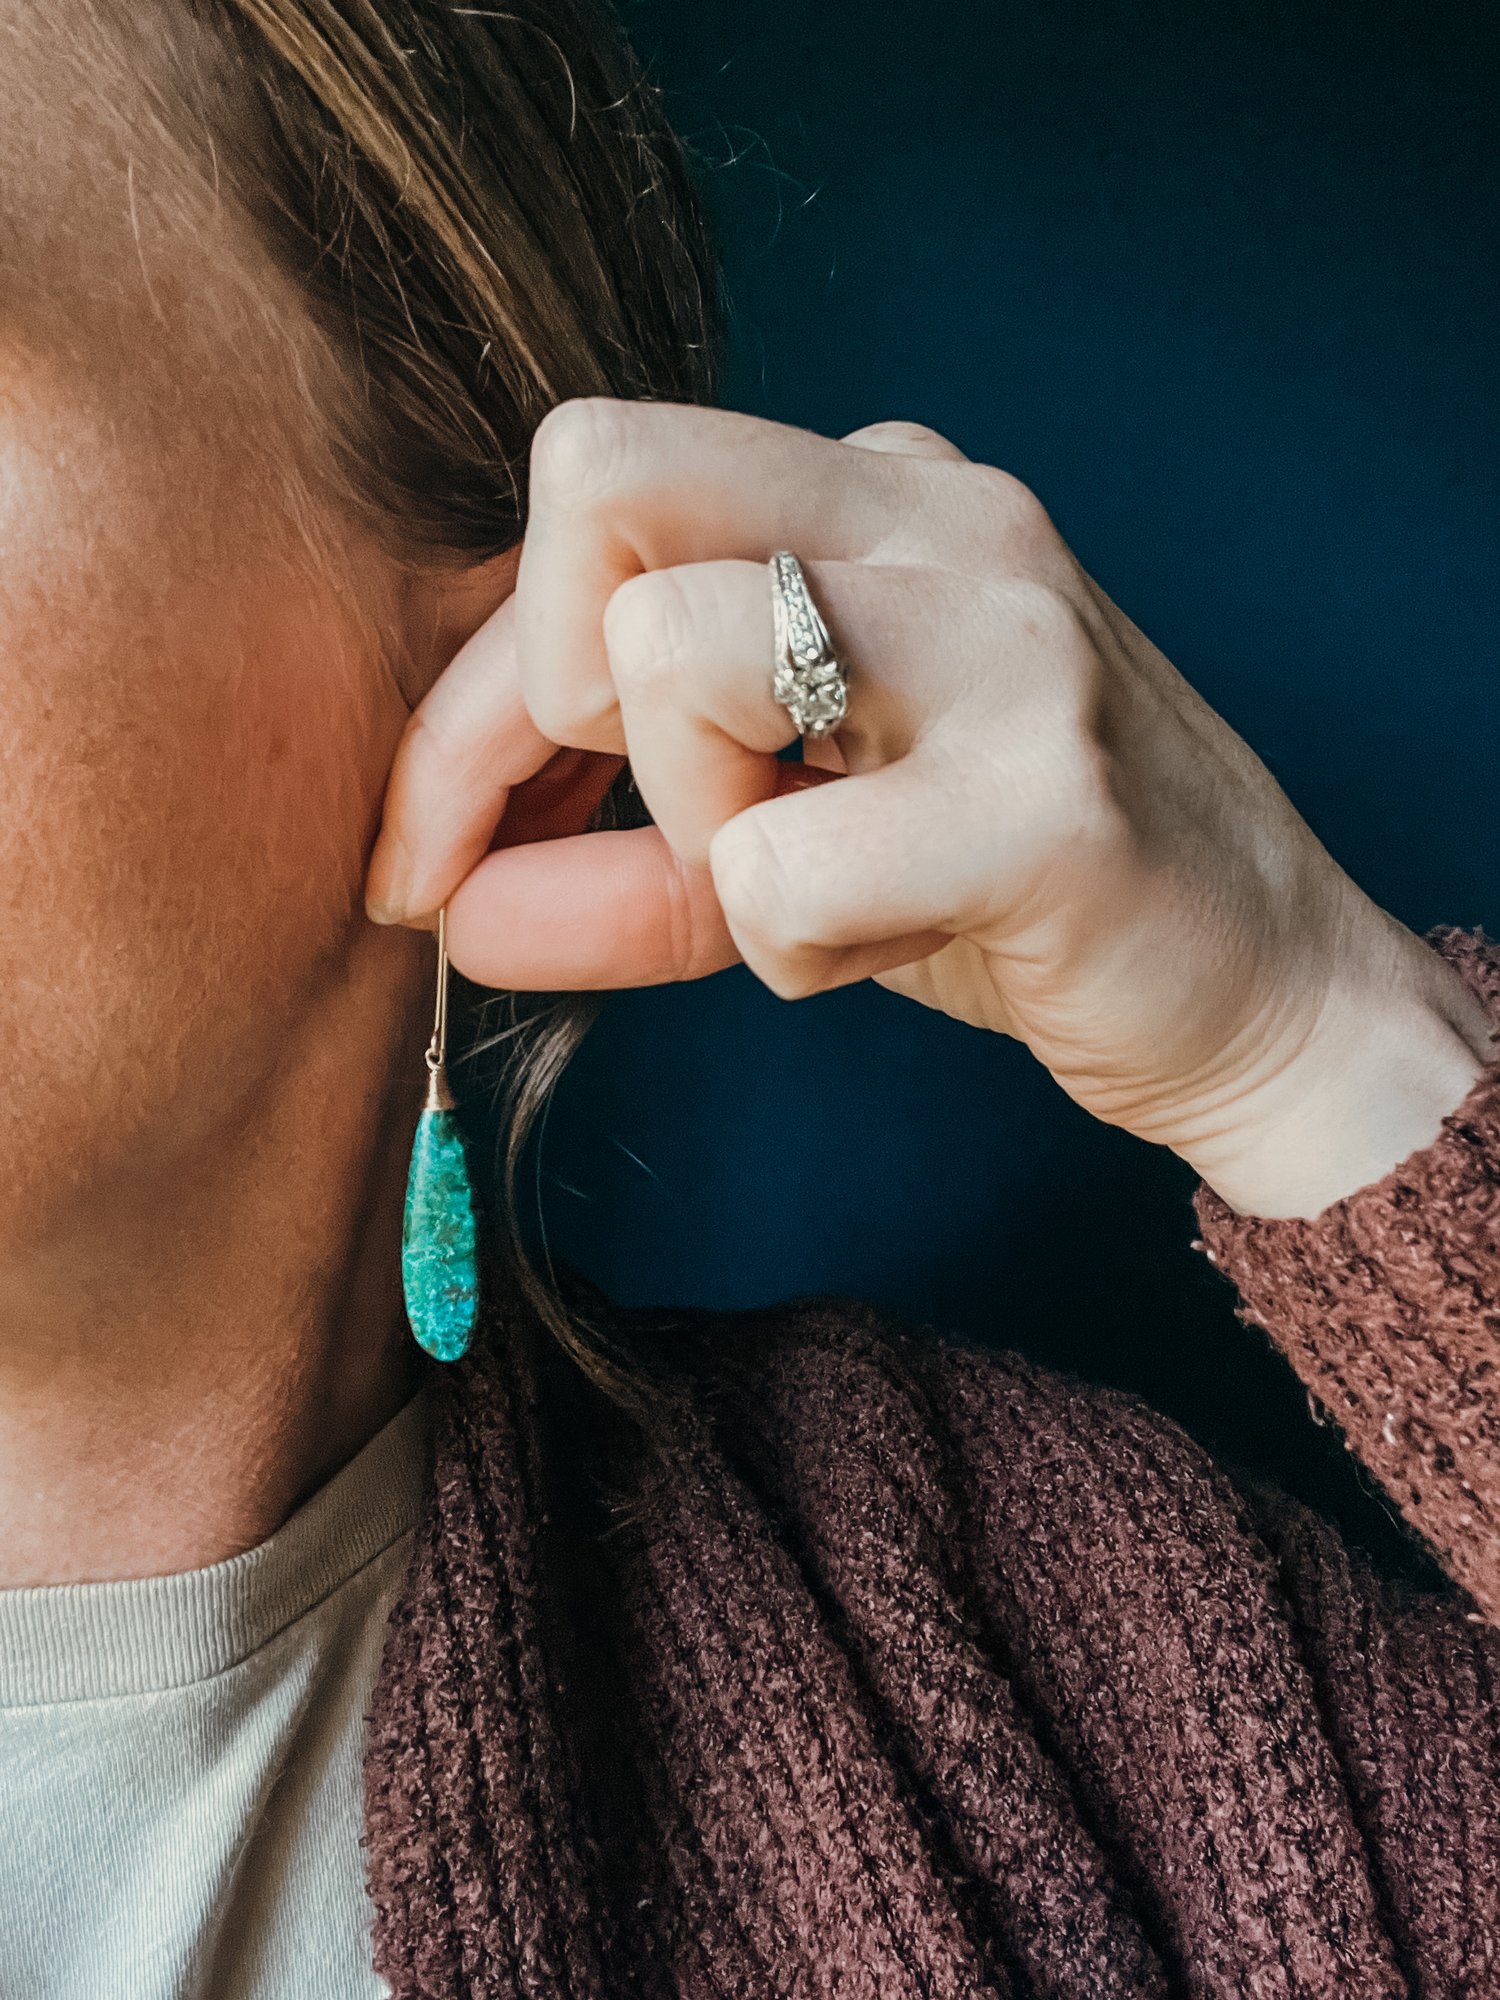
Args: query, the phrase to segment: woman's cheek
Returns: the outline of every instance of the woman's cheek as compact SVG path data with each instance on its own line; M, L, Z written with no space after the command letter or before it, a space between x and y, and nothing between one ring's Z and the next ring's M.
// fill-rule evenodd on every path
M247 526L237 551L225 517L168 535L163 514L117 487L101 510L99 492L32 450L29 469L12 460L0 515L0 1018L13 1089L0 1095L0 1249L9 1230L37 1227L86 1161L98 1172L188 1116L207 1129L273 1069L280 1042L362 921L362 873L405 708L379 657L379 566L319 573Z

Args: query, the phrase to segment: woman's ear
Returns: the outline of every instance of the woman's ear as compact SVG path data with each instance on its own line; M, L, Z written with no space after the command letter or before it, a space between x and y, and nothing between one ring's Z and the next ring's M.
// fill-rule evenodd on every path
M491 558L467 564L448 559L411 567L404 575L400 605L401 642L395 670L401 690L411 708L415 708L463 645L514 591L522 544L518 542Z

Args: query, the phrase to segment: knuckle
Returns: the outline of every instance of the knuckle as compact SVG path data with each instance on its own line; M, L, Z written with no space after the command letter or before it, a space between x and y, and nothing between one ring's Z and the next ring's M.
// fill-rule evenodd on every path
M1021 479L999 467L976 465L965 470L965 479L973 487L982 519L990 534L1004 550L1022 555L1057 538L1055 529L1043 502Z
M618 709L612 695L602 703L587 704L565 685L544 684L527 691L526 706L534 726L552 743L569 748L608 751L616 747Z
M1007 578L996 591L998 614L1007 636L1014 642L1020 642L1058 671L1084 669L1096 655L1092 639L1078 609L1062 591L1043 581L1023 576Z
M912 420L888 419L865 426L848 435L844 441L879 449L906 450L925 455L958 458L963 456L951 440L930 426Z
M621 400L594 395L569 399L554 406L543 418L533 435L530 458L530 481L533 498L561 509L585 504L619 488L634 444L630 406Z
M1108 747L1105 719L1109 706L1108 665L1081 610L1062 591L1031 579L1008 579L998 590L999 615L1008 650L1027 659L1023 682L1029 753L1023 761L1041 795L1030 797L1029 808L1066 840L1104 831L1114 823L1118 805L1113 762Z
M773 962L758 974L764 984L779 998L790 1001L808 998L826 989L826 982L821 975L809 969L801 969L783 962Z
M842 961L842 955L828 950L817 950L796 961L784 961L774 971L772 989L781 998L788 1000L806 999L833 990L848 979L837 969Z
M414 711L409 724L404 752L410 758L443 767L464 756L473 738L473 731L460 727L448 717L440 704L423 703Z
M526 691L526 708L537 730L552 743L562 745L569 742L576 716L573 705L561 690L541 682L534 686L528 685Z
M605 644L615 678L638 691L672 685L690 654L694 621L689 595L680 577L670 569L639 574L616 587L606 605L603 622Z
M789 969L782 963L816 944L815 925L804 889L798 889L776 845L768 835L755 808L727 823L711 843L710 860L716 889L725 910L750 932L767 957L766 967L756 966L758 975L780 992L772 971L781 977Z

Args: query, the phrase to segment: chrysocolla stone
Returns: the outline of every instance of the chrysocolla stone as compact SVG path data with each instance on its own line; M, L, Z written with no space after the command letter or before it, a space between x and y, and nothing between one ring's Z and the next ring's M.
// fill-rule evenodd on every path
M438 1100L435 1090L420 1117L413 1148L405 1204L402 1253L402 1276L407 1313L415 1338L424 1350L440 1361L457 1361L468 1349L476 1320L479 1286L474 1193L461 1130L454 1109Z

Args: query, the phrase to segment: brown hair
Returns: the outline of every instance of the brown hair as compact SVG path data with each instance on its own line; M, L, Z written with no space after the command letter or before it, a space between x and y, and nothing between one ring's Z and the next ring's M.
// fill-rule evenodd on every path
M524 531L530 440L544 413L562 398L591 393L706 401L714 392L720 336L720 284L687 157L602 0L510 0L504 8L423 0L182 0L229 57L235 94L250 114L237 168L252 212L304 294L353 387L349 417L333 440L351 498L392 531L396 545L441 558L479 559L513 544ZM598 1381L639 1408L648 1392L612 1351L606 1331L567 1307L527 1258L517 1211L516 1166L530 1131L599 1006L591 995L472 996L472 1050L454 1072L468 1116L497 1130L496 1188L510 1266L546 1323ZM644 813L626 771L602 807L598 824L639 822Z
M525 526L525 472L532 433L552 404L583 393L704 400L715 387L717 278L685 157L613 17L599 0L514 0L506 8L415 0L189 0L197 15L230 35L258 117L257 208L332 341L358 371L364 425L344 444L356 489L430 549L480 557L513 544Z

